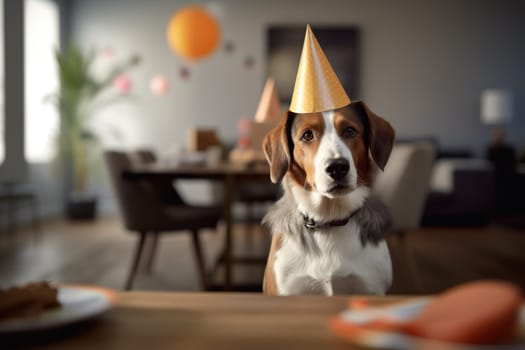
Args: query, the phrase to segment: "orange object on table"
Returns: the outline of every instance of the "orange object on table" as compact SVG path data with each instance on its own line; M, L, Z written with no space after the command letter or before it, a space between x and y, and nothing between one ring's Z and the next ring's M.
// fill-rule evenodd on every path
M462 343L483 344L502 342L512 337L516 328L518 312L523 299L519 288L510 283L495 281L481 281L466 284L451 289L438 297L426 307L420 315L410 323L406 330L410 334L432 339Z
M523 300L520 289L511 283L498 281L481 281L464 284L453 288L438 296L427 304L416 317L408 321L402 321L390 318L385 311L385 315L378 314L367 322L363 323L353 323L337 318L330 323L332 330L346 338L350 339L364 332L396 332L418 337L448 342L471 344L499 344L513 339L517 329L519 311Z

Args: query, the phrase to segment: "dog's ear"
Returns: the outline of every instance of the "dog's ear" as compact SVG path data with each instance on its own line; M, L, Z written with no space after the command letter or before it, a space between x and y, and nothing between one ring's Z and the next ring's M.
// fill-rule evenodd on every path
M395 136L395 132L391 125L386 120L372 112L363 101L354 102L367 118L369 127L369 146L371 155L374 161L381 170L383 170L390 156L394 141Z
M280 121L265 137L263 141L263 150L266 158L270 166L270 171L271 181L274 183L279 183L289 169L291 161L291 149L288 138L288 129L292 118L289 112L282 117Z

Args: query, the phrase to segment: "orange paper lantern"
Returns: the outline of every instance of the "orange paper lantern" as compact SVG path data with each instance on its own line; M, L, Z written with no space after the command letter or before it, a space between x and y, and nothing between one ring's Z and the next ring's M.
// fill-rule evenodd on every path
M167 38L170 48L179 55L191 61L195 61L211 54L217 47L220 35L220 30L218 22L215 19L207 10L199 6L188 6L177 12L171 19L168 25L167 32Z

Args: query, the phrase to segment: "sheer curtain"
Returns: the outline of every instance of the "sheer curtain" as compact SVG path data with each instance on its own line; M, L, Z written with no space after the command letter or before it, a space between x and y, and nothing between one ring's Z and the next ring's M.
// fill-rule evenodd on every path
M59 46L59 11L57 3L52 0L25 0L25 28L24 33L25 53L25 158L30 163L37 163L48 162L53 158L55 150L55 137L59 127L59 118L55 105L44 99L58 89L58 75L54 52Z
M4 73L4 12L4 1L0 0L0 29L1 27L0 36L0 164L2 164L5 158L5 123L4 88L5 84Z

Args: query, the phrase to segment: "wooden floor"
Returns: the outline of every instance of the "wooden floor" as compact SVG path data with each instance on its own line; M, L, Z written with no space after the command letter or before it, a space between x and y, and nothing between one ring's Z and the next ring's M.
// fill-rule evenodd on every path
M435 293L462 282L483 278L497 278L515 282L525 290L525 227L508 227L500 225L491 225L481 228L426 228L400 235L392 234L388 239L394 268L394 282L390 294L404 294ZM72 283L95 284L118 289L122 288L129 268L137 237L123 229L118 218L109 216L90 223L73 223L63 220L44 223L37 235L28 229L10 235L0 232L0 287L43 279L58 283ZM148 290L199 290L199 285L189 235L182 232L162 235L154 270L150 275L142 274L137 278L134 288ZM251 256L266 256L268 248L269 234L259 226L236 225L234 237L236 255ZM261 285L264 265L260 264L247 266L236 266L234 270L234 283L241 284ZM220 228L219 232L207 231L202 236L208 262L210 267L221 249L223 235ZM217 271L216 279L220 282L221 271Z

